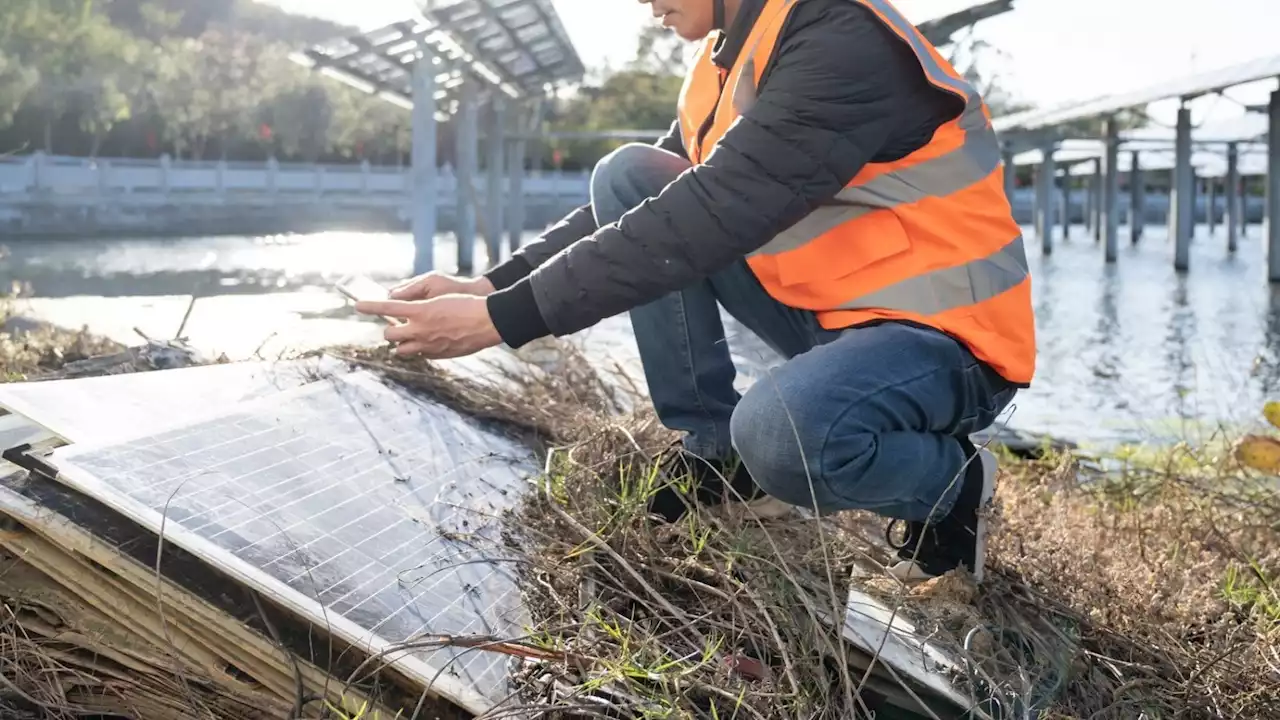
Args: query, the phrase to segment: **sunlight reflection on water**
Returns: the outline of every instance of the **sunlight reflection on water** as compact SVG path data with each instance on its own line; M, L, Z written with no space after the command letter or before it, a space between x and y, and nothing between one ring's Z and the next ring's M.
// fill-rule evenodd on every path
M1253 225L1235 257L1227 256L1222 232L1210 239L1204 226L1193 248L1191 273L1180 277L1172 271L1172 250L1159 227L1151 227L1139 248L1123 244L1118 264L1105 266L1100 248L1077 226L1070 242L1059 241L1051 258L1041 257L1037 243L1028 241L1040 354L1035 385L1019 395L1010 425L1087 442L1194 435L1199 423L1254 422L1263 398L1280 388L1280 295L1265 282L1265 255L1259 227ZM378 324L357 321L328 285L346 273L361 272L387 283L402 277L412 262L412 244L405 234L335 232L306 235L172 239L93 239L13 242L0 268L0 284L19 280L30 286L29 311L56 323L88 326L129 343L138 341L134 329L165 338L176 331L193 292L200 296L186 330L197 346L238 358L343 342L374 342L381 336ZM583 333L580 337L639 371L626 320L619 316ZM762 344L731 322L730 341L748 379L776 360ZM436 251L437 267L451 269L456 261L450 236L442 236Z

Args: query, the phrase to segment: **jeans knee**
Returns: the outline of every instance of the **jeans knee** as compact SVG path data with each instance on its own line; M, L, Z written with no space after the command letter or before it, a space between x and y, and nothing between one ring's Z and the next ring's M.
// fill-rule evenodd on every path
M660 192L662 188L677 176L683 167L687 167L687 161L654 146L640 143L627 143L601 158L594 167L590 181L590 198L597 225L605 225L617 221L621 216L646 199Z
M802 413L797 413L790 402L774 388L757 383L740 400L734 410L730 425L732 444L757 484L771 496L795 505L813 507L813 501L808 481L812 474L811 469L819 466L817 455L823 436L814 434L815 429Z

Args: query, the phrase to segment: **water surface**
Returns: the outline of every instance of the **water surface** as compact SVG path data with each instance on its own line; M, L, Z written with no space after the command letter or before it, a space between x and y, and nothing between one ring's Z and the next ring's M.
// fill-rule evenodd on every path
M1033 387L1019 395L1007 424L1085 442L1199 438L1220 423L1255 423L1263 399L1280 393L1280 292L1267 284L1261 227L1251 225L1236 254L1228 255L1221 227L1214 237L1200 227L1188 275L1174 273L1171 247L1161 227L1151 227L1138 247L1124 240L1118 264L1106 266L1100 247L1079 227L1046 258L1027 232L1039 345L1038 371ZM354 319L345 301L329 288L345 272L363 272L388 283L406 273L412 261L412 241L404 234L325 233L293 236L160 239L94 239L10 242L0 266L0 283L22 282L29 287L25 310L63 325L85 325L129 343L138 341L138 332L157 337L173 337L190 307L184 332L198 347L240 358L343 342L368 342L379 338L379 325ZM581 338L638 372L625 318L614 318L582 334ZM730 324L730 342L747 380L777 360L744 329ZM451 270L455 258L450 236L439 238L436 266Z

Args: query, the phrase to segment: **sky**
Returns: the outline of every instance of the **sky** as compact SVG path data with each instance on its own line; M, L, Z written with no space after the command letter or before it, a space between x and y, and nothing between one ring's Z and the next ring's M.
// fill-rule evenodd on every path
M1280 24L1280 0L1215 0L1211 3L1188 0L1014 0L1014 11L979 24L973 34L991 45L984 67L998 73L1003 86L1019 100L1048 105L1134 89L1276 53L1276 29ZM643 24L651 21L649 8L636 0L552 0L586 65L621 64L634 54L636 33ZM292 11L318 15L363 27L372 27L404 18L409 0L263 0ZM896 5L914 23L980 0L897 0ZM1193 105L1197 124L1238 116L1241 107L1230 101L1207 98ZM1249 104L1262 103L1277 83L1270 80L1227 92L1230 97ZM1168 117L1177 103L1164 103L1151 108L1157 116Z

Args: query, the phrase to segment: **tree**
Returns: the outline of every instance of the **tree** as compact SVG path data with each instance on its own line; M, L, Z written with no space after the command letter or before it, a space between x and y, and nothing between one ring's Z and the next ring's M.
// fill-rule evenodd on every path
M378 158L385 161L394 158L400 153L410 151L408 133L401 131L409 125L409 112L401 107L387 102L371 101L368 95L343 85L335 87L330 98L333 105L332 132L333 146L340 156L355 159Z
M344 95L375 123L362 122L362 131L351 131L325 119L332 102L346 88L314 77L288 60L288 53L301 44L341 35L344 29L317 19L294 17L252 0L0 0L0 148L40 147L71 152L158 152L165 144L179 156L202 157L208 152L262 158L275 142L260 136L262 114L277 101L321 110L319 115L292 114L302 125L284 129L284 147L317 158L351 137L351 141L370 145L395 113L376 97ZM310 83L310 95L295 92L303 81ZM358 154L352 147L342 147L338 154L348 157ZM397 146L393 133L387 151Z
M684 41L672 32L659 25L646 25L641 30L637 39L637 48L635 57L629 64L630 69L647 72L657 75L670 75L683 77L687 70L689 52L694 46Z
M312 163L329 150L334 111L326 87L317 79L300 83L280 95L270 104L268 112L269 123L275 128L274 134L279 150L286 155L299 155Z
M174 147L175 156L181 158L187 149L201 146L210 131L210 119L212 112L212 95L202 82L201 57L198 51L200 44L195 40L169 40L164 43L155 57L160 65L153 70L155 82L149 93L164 119L161 135L165 143Z
M1015 100L1004 85L1001 72L990 68L1005 68L1011 65L1006 54L986 41L974 36L974 26L969 26L964 34L952 43L949 49L948 60L956 69L981 95L995 117L1028 109L1031 105Z
M39 74L36 69L24 66L20 59L0 51L0 125L4 125L12 121L14 113L21 107L29 92L38 82Z
M600 79L579 87L574 97L550 106L545 119L548 125L568 130L589 131L626 129L643 130L666 130L675 117L678 94L683 81L690 46L669 31L659 26L645 26L638 35L635 56L622 70L605 72ZM564 166L572 168L590 167L600 157L626 140L570 140L550 142L546 148L547 152L560 154Z
M139 63L142 58L137 45L128 35L104 24L96 24L89 27L81 37L81 42L87 44L86 55L95 59L82 70L72 101L79 117L80 129L91 138L90 155L96 157L106 136L120 123L131 117L134 98L140 93L143 81Z

